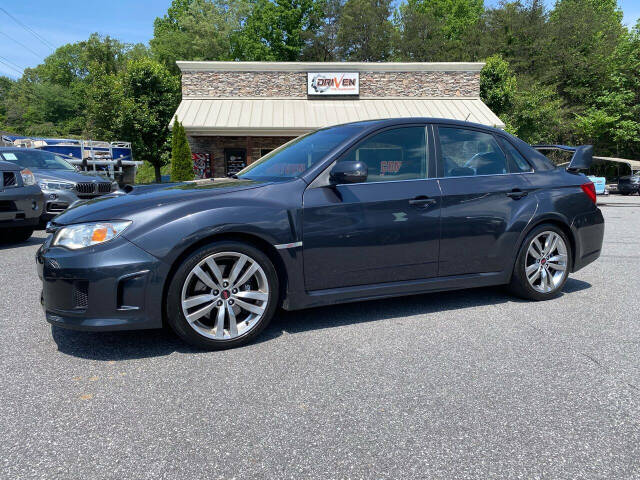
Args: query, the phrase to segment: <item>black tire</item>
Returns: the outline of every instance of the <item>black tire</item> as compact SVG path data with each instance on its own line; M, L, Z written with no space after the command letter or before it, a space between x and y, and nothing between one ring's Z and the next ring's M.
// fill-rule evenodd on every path
M264 330L271 320L278 307L279 295L279 282L275 268L267 255L260 250L249 244L233 241L219 241L202 247L190 254L181 264L171 279L166 300L167 323L183 340L199 348L210 350L219 350L233 348L249 343ZM191 326L185 317L182 307L182 289L191 271L204 259L214 254L222 252L235 252L246 255L260 266L265 274L269 289L268 298L264 312L256 324L246 333L230 339L212 339L201 334Z
M572 265L572 255L571 244L563 230L552 224L542 224L537 226L527 235L520 248L514 267L509 289L513 294L524 299L536 301L542 301L552 299L560 296L563 288L568 278ZM566 272L562 281L558 284L549 292L544 293L537 290L532 287L527 278L525 271L527 257L527 253L532 241L542 233L548 231L552 231L561 237L564 242L567 254L567 259Z
M2 234L3 240L9 243L21 243L27 241L32 235L34 231L34 227L20 227L7 231L5 230Z

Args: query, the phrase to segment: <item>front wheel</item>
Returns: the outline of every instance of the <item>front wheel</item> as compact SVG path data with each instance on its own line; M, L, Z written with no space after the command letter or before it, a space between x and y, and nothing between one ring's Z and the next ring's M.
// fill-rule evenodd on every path
M522 298L539 301L557 297L560 293L567 280L570 267L571 251L571 246L564 232L554 225L541 225L533 229L526 238L521 248L515 264L510 287L511 291Z
M167 319L169 324L180 337L197 347L213 350L230 348L246 344L258 335L269 323L277 307L279 295L279 283L274 266L264 253L251 245L238 242L217 242L194 251L179 267L170 283L166 303Z

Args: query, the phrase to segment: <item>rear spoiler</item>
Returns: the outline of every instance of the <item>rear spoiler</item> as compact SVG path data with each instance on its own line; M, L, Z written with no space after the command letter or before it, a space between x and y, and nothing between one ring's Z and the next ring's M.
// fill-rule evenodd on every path
M571 172L578 172L582 170L588 170L592 163L593 159L593 145L585 145L574 147L562 145L534 145L533 148L539 151L552 150L556 150L568 152L572 152L573 156L566 169Z

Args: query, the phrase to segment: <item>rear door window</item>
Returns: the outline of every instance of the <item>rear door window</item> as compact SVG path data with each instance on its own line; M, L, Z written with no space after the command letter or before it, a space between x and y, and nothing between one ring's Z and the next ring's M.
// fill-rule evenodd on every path
M444 177L475 176L505 174L509 172L506 156L492 134L463 128L451 127L438 127L442 163Z
M498 140L504 151L506 155L508 162L509 169L511 173L523 173L532 171L532 167L528 162L512 144L507 140L501 137L498 137Z

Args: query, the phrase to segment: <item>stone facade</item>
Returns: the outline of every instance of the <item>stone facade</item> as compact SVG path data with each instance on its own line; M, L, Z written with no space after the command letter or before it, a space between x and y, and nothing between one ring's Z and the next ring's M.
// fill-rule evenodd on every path
M231 63L228 70L217 68L185 68L182 72L182 93L184 98L206 97L211 98L273 97L307 98L307 73L303 71L272 71L279 68L272 64L260 71L260 65L254 65L250 71L237 71ZM379 63L369 71L363 71L361 66L353 71L360 71L360 98L401 97L480 97L480 77L479 68L469 71L453 71L460 68L458 64L452 71L447 71L444 65L441 70L422 69L409 66L407 71L385 71ZM225 155L225 149L239 149L239 152L229 153L235 157L245 155L247 166L260 157L264 150L274 149L293 138L278 136L208 136L204 134L187 136L193 153L209 153L214 177L223 177L228 173ZM336 71L344 71L350 67L346 65L337 67ZM313 71L312 64L308 70ZM388 69L396 70L397 66Z
M267 149L272 150L296 137L256 136L251 137L241 136L188 136L191 151L195 153L207 153L210 155L212 168L214 177L222 177L226 176L225 156L225 149L244 149L246 152L247 165L261 157L261 151Z
M260 72L184 71L182 75L182 93L184 97L192 96L233 97L307 97L307 74L303 72ZM385 97L442 97L451 96L478 97L480 93L479 81L480 77L479 72L408 71L404 72L360 72L360 98Z

